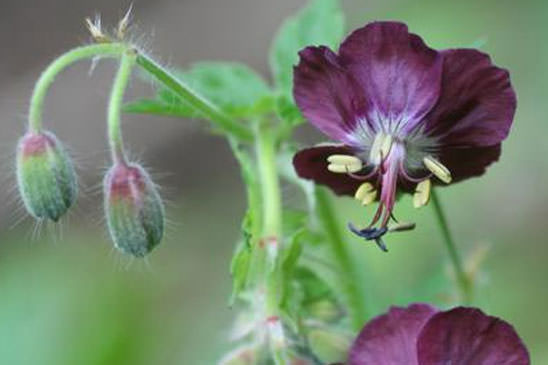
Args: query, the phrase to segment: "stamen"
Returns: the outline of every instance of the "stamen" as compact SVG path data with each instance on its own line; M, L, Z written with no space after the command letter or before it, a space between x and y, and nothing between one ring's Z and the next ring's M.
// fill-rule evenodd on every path
M373 169L364 175L358 175L350 172L346 173L353 178L357 180L362 180L362 181L371 179L372 177L378 173L378 169L379 168L375 167Z
M334 173L353 173L362 170L363 166L362 161L358 158L354 156L348 155L332 155L327 158L328 163L327 169Z
M373 190L373 191L367 193L361 201L362 205L365 206L370 204L375 201L375 200L377 197L377 190Z
M428 173L426 176L422 177L412 177L406 170L403 160L401 161L400 162L400 172L405 179L410 181L414 183L419 183L425 180L425 179L429 179L433 174L432 173Z
M369 159L372 163L376 165L380 165L383 161L389 154L393 143L393 139L391 135L387 135L381 132L375 136L370 152Z
M362 163L360 159L357 157L349 155L344 155L336 154L328 157L327 160L330 163L347 165L360 164Z
M366 205L370 204L376 199L377 195L377 191L376 191L371 183L365 182L367 183L364 183L357 189L354 197L362 203L362 205Z
M330 164L326 167L330 172L337 173L351 173L360 171L362 168L362 166L354 165L346 165Z
M423 159L423 162L427 169L431 172L444 183L448 184L452 181L452 177L450 171L440 162L432 156L428 156Z
M413 204L414 208L419 208L428 204L430 197L431 185L431 181L430 179L426 179L419 183L416 188L415 193L413 197Z
M375 189L374 188L372 184L367 182L362 184L361 184L357 190L356 191L354 196L356 200L362 201L368 193Z
M388 231L391 232L399 232L413 230L416 226L416 224L411 222L400 222L402 223L398 223L388 226Z

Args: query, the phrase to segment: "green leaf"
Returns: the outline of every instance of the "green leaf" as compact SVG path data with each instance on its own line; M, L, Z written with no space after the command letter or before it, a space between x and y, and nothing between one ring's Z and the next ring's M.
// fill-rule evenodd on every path
M278 97L276 104L276 112L282 123L279 133L279 140L285 140L289 139L294 128L303 123L305 120L297 106L293 103L292 99L290 99L282 95Z
M292 101L292 80L293 66L298 63L298 52L307 46L316 45L324 45L335 49L340 42L345 32L344 16L338 0L312 0L306 7L294 16L289 18L284 22L275 39L270 51L270 64L275 82L282 95Z
M250 268L252 253L251 241L252 237L251 232L253 224L253 218L249 209L244 218L242 224L242 233L243 237L237 247L232 259L230 267L230 271L233 281L233 289L230 303L232 304L245 287L247 282L248 275Z
M233 280L233 290L231 300L232 304L249 282L249 276L253 274L251 264L253 253L253 242L258 239L260 232L261 213L260 188L258 184L257 174L254 167L253 162L249 153L243 146L238 144L234 139L229 139L231 148L240 166L242 178L246 187L248 204L248 208L243 220L241 228L243 238L237 247L231 265L230 270Z
M233 280L233 290L231 300L232 304L238 295L245 287L246 282L251 260L251 248L247 242L244 239L238 246L231 263L231 273Z
M188 71L173 71L175 76L206 99L216 105L224 112L232 117L243 118L259 115L275 110L276 102L268 85L256 72L244 65L238 63L224 62L201 62L194 64ZM142 100L128 104L125 108L125 112L144 113L194 118L201 116L193 108L168 89L159 87L155 98L150 100Z

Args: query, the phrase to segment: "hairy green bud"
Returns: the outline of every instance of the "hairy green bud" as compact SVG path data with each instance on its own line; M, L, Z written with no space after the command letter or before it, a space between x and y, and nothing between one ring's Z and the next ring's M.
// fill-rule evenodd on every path
M17 148L16 168L18 188L27 211L37 219L48 219L56 222L63 216L76 200L77 192L77 180L74 168L63 146L53 133L45 131L40 132L28 132L19 140Z
M146 171L140 166L136 164L128 164L124 162L117 162L108 172L104 180L105 211L110 234L116 248L125 253L138 257L143 257L159 244L163 236L164 230L164 207L158 191Z

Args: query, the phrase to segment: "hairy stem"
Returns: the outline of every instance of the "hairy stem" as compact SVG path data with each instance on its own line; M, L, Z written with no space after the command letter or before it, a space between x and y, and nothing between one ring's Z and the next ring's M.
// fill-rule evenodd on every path
M279 181L276 160L276 151L274 133L261 125L257 134L257 154L260 179L262 188L264 221L263 228L263 235L266 236L278 237L281 232L282 217L281 210L281 197Z
M264 252L256 257L266 262L258 266L263 270L262 275L265 283L261 285L265 288L265 310L268 320L273 320L279 321L280 312L279 307L282 287L280 267L279 262L282 256L283 243L282 239L282 205L280 184L276 158L276 145L275 134L266 122L259 123L256 134L256 150L262 199L262 234L263 248L258 250ZM276 345L271 347L273 358L276 365L286 365L286 357L284 348Z
M113 84L110 97L107 114L108 130L108 136L113 162L126 162L126 158L123 145L123 141L121 129L121 111L123 102L123 98L130 79L133 66L135 63L136 55L133 50L128 50L120 57L120 65Z
M249 141L253 141L253 134L249 128L239 123L225 114L214 105L194 91L180 80L175 77L171 73L145 54L139 54L137 58L137 64L153 76L166 87L179 96L182 100L190 105L202 114L219 128L224 131L240 140Z
M434 209L439 225L441 229L445 244L448 250L450 258L457 280L462 298L466 304L470 304L473 298L472 291L472 286L468 276L465 271L458 251L454 240L449 228L442 206L435 189L432 189L431 196Z
M119 43L113 43L109 44L97 44L79 47L72 50L66 53L51 63L41 75L35 86L30 102L29 119L29 129L34 132L39 132L42 127L42 113L45 97L51 85L54 81L57 75L69 66L80 60L92 58L99 56L108 57L118 57L127 50L127 45Z
M337 267L343 273L341 276L341 284L345 297L345 301L348 307L353 329L358 330L363 327L368 318L368 314L365 295L359 286L360 279L358 273L358 269L346 244L341 233L332 204L325 190L325 189L317 187L316 192L316 201L319 221L326 233L332 254L337 263Z

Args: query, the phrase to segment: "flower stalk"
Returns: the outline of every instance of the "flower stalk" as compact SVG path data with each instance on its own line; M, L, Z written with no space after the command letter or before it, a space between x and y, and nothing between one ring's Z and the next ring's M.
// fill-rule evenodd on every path
M29 130L36 133L42 129L42 112L45 98L50 87L59 73L69 66L81 60L94 58L99 56L104 57L118 57L127 50L128 46L122 43L110 43L106 44L96 44L79 47L72 50L66 53L51 63L41 75L35 86L31 99L29 114Z
M316 188L316 201L319 219L326 233L333 257L337 262L337 267L344 272L341 276L342 286L345 297L345 301L348 306L349 314L351 318L352 327L356 330L362 327L364 322L368 319L368 314L366 301L364 293L358 286L359 281L356 267L352 259L352 257L342 237L341 231L336 220L333 208L326 191L320 188Z
M279 307L282 285L279 261L282 256L283 243L282 238L282 205L280 184L276 158L276 143L275 134L269 126L269 122L261 121L256 131L256 152L262 200L262 231L261 238L263 249L258 248L264 253L255 257L265 261L259 265L263 272L259 274L264 282L259 286L265 288L265 311L270 328L277 328L278 339L269 338L272 355L276 365L283 365L287 364L284 348L283 328L280 321L280 311Z
M459 287L463 301L467 304L469 304L473 301L472 285L463 265L453 237L449 228L448 223L441 204L435 189L432 189L431 194L431 200L434 208L435 214L442 232L444 242L447 248L452 265Z
M109 144L111 149L113 162L126 162L126 158L123 146L123 141L121 129L121 113L124 95L130 79L131 74L136 58L136 54L134 50L128 49L121 55L119 68L112 87L107 114Z
M252 141L254 136L250 129L231 118L210 102L199 95L179 80L163 67L147 55L139 53L137 57L137 64L155 78L166 87L176 94L185 102L192 106L193 108L202 113L204 117L212 122L217 127L238 139L244 141Z

